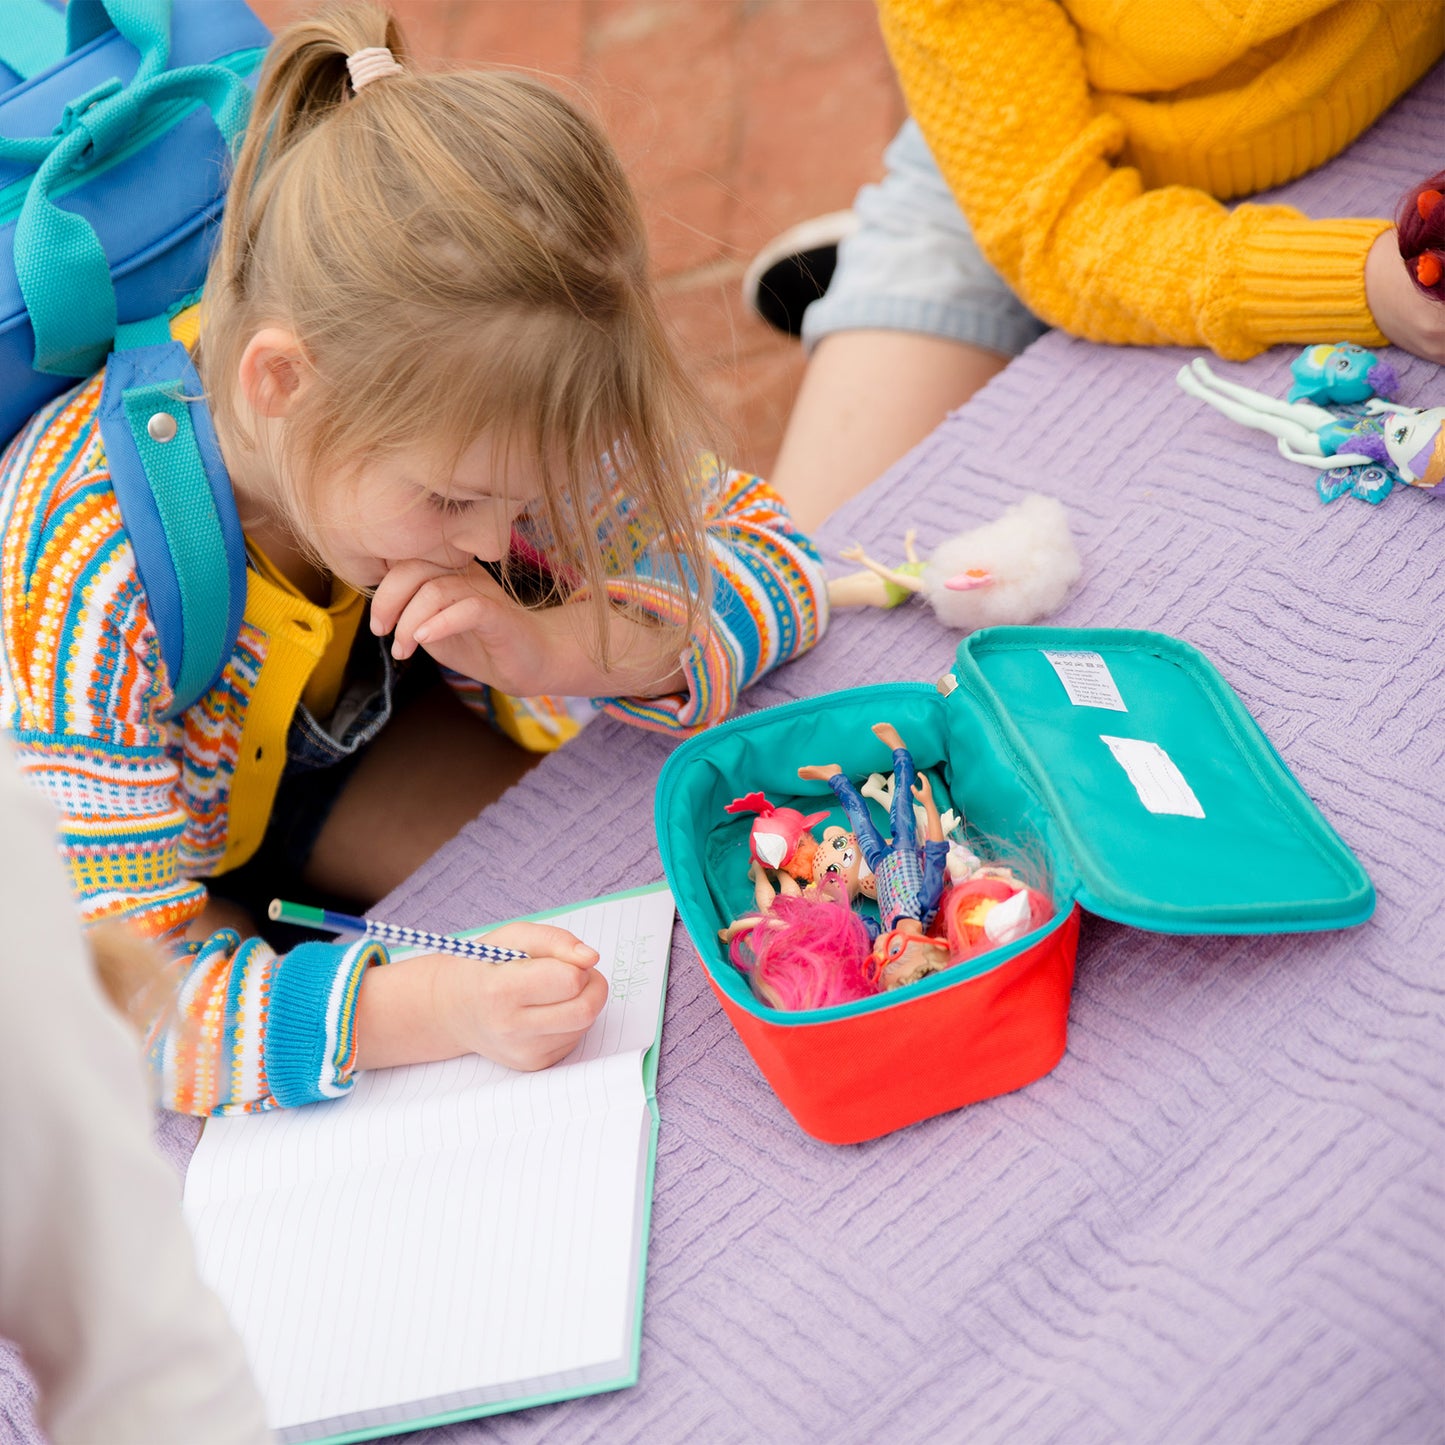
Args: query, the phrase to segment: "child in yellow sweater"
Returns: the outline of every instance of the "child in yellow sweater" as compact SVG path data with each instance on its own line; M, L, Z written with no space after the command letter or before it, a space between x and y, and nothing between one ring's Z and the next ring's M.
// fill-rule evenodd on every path
M811 526L882 471L1050 324L1093 341L1206 346L1225 358L1244 359L1276 343L1336 340L1397 345L1445 362L1445 309L1421 293L1404 269L1388 219L1311 220L1286 206L1220 204L1300 176L1350 144L1445 52L1445 14L1438 0L1286 0L1265 6L1162 0L879 0L883 31L913 117L888 152L886 179L861 191L828 295L808 309L802 331L813 356L773 478L801 525Z

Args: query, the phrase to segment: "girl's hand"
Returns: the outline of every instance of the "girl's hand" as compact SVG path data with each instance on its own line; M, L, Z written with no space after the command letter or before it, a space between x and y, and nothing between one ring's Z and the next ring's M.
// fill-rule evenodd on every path
M1376 239L1366 257L1364 275L1366 301L1377 325L1393 344L1434 362L1445 363L1445 305L1422 293L1415 285L1400 254L1396 230L1392 227Z
M514 696L556 695L593 697L634 694L659 695L682 687L681 669L659 657L648 626L614 614L608 624L616 666L606 672L591 658L587 643L596 604L586 597L536 611L514 603L492 576L478 564L457 572L422 561L405 561L390 569L372 600L371 627L378 636L394 629L393 656L405 659L419 645L444 666Z
M528 952L531 958L499 964L442 954L427 954L368 969L363 977L356 1015L357 1068L387 1067L477 1053L513 1069L533 1072L560 1061L574 1048L606 1004L607 982L596 970L597 953L566 930L550 925L517 923L484 934L484 940Z
M440 664L510 694L525 696L552 692L573 695L568 685L579 661L585 662L567 620L556 616L563 608L535 611L519 606L484 568L476 564L459 571L412 559L393 566L378 587L372 601L371 628L378 636L393 631L392 656L404 660L422 645Z

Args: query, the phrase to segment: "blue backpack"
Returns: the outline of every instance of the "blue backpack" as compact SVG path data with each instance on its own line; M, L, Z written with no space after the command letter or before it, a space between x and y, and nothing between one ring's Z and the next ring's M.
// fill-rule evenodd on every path
M113 481L174 691L173 717L210 689L231 653L245 607L245 554L234 500L196 373L184 347L170 339L169 319L199 292L224 199L230 154L245 125L269 32L240 0L69 0L5 0L0 32L0 445L12 437L41 405L106 364L100 424Z

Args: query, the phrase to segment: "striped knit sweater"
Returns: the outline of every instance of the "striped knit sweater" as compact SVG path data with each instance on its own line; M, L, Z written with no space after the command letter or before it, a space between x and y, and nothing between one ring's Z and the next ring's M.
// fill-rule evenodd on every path
M1228 210L1218 202L1273 187L1316 167L1348 145L1445 51L1445 15L1440 0L878 0L882 29L909 105L985 256L1032 311L1051 324L1093 341L1208 346L1224 357L1244 359L1274 344L1348 340L1376 346L1384 342L1365 301L1363 271L1366 252L1389 223L1384 219L1309 219L1286 205L1247 204Z
M311 943L278 957L264 941L223 930L196 945L183 937L205 903L204 878L243 863L260 843L284 761L287 731L300 696L331 640L332 616L250 569L245 619L230 660L213 688L176 721L160 720L172 697L160 646L110 479L96 417L103 376L97 376L40 412L0 461L0 725L10 733L20 766L61 814L60 845L86 920L120 916L171 947L180 970L177 1006L151 1039L165 1105L186 1113L238 1113L316 1101L348 1090L354 1068L353 1020L363 971L387 956L378 945ZM776 496L758 478L709 466L703 472L714 583L713 620L683 658L690 693L670 699L603 699L601 708L644 726L679 731L703 727L727 715L742 686L815 644L827 622L824 572L812 543L794 528ZM644 539L627 525L625 507L613 548L639 554L640 585L627 588L628 600L671 618L681 611L680 582L648 564ZM495 705L475 683L454 679L464 701L490 712ZM563 705L533 699L531 713L566 715Z

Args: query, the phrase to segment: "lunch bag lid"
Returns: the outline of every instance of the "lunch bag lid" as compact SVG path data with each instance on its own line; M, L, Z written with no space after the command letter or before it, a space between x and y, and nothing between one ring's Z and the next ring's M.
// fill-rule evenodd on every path
M1175 637L1137 630L1000 627L973 633L959 645L953 679L988 716L1017 769L1045 805L1059 847L1078 873L1073 895L1086 910L1117 922L1168 933L1268 933L1344 927L1364 921L1374 910L1374 889L1362 866L1304 792L1237 696L1202 653Z

